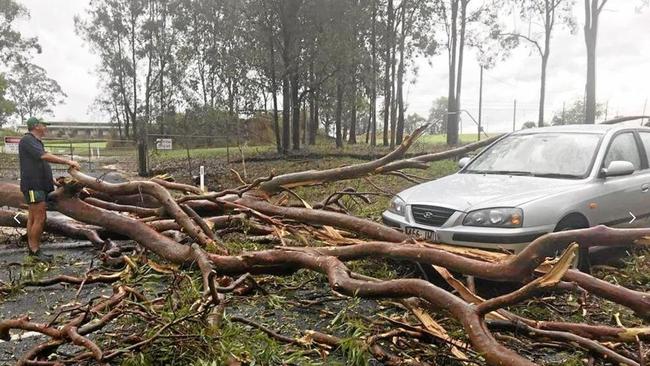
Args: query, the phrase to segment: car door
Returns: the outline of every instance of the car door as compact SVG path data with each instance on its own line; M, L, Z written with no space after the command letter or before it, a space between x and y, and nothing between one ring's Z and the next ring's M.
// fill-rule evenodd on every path
M650 227L650 131L642 131L638 131L638 135L641 142L640 146L642 158L644 158L648 165L646 169L641 172L644 179L643 180L638 188L642 193L643 198L640 200L639 205L640 206L637 210L641 213L640 222L645 227Z
M624 131L614 136L610 142L601 168L606 168L611 161L621 160L631 162L635 168L634 173L622 176L601 178L600 196L596 201L598 205L598 221L591 224L604 224L609 226L626 227L638 227L647 224L650 213L650 198L649 185L650 179L647 159L645 153L641 155L642 146L640 141L633 131ZM636 218L633 222L632 213Z

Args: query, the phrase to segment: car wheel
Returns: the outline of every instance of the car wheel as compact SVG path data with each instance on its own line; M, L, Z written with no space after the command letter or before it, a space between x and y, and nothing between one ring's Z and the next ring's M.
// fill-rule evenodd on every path
M566 231L587 228L589 227L587 220L583 217L575 215L563 218L556 226L553 232ZM589 255L589 248L584 248L580 247L578 253L577 257L574 263L574 267L585 273L591 273L591 265Z

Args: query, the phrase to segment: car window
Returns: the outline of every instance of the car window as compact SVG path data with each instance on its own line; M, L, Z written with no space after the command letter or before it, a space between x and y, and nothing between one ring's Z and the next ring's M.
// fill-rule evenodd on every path
M650 164L650 132L639 132L639 137L640 135L644 147L647 160Z
M606 167L613 161L617 161L619 160L631 162L637 171L640 167L640 157L637 145L633 133L623 133L615 136L613 141L610 144L603 166Z
M531 134L515 134L502 139L476 158L466 169L465 173L498 174L511 174L541 176L559 176L578 178L588 173L601 138L601 134L581 133L533 133Z

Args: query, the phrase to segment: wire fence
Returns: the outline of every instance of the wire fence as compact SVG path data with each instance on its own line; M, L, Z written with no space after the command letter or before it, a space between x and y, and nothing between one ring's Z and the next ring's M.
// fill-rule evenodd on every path
M89 140L43 139L45 150L55 155L79 162L84 171L101 174L112 171L117 171L126 163L134 162L136 149L134 142L129 140L103 140L95 139ZM17 147L2 143L2 149L0 149L0 179L9 181L18 179L20 175L19 166L19 158L17 152ZM59 164L51 164L54 176L66 175L67 166Z
M228 137L222 135L218 136L171 134L149 134L147 140L148 145L147 152L147 165L150 173L154 175L164 173L172 164L178 173L179 162L183 167L183 175L190 177L199 176L200 166L207 165L214 167L215 165L223 165L222 169L226 170L228 165L233 162L240 162L253 154L257 154L275 149L274 145L264 141L250 140L242 136Z

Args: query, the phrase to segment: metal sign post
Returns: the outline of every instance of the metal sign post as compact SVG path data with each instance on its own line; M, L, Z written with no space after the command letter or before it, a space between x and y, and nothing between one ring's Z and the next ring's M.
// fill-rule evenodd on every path
M203 165L201 165L200 168L200 190L204 192L205 192L204 179L205 174L205 170Z

